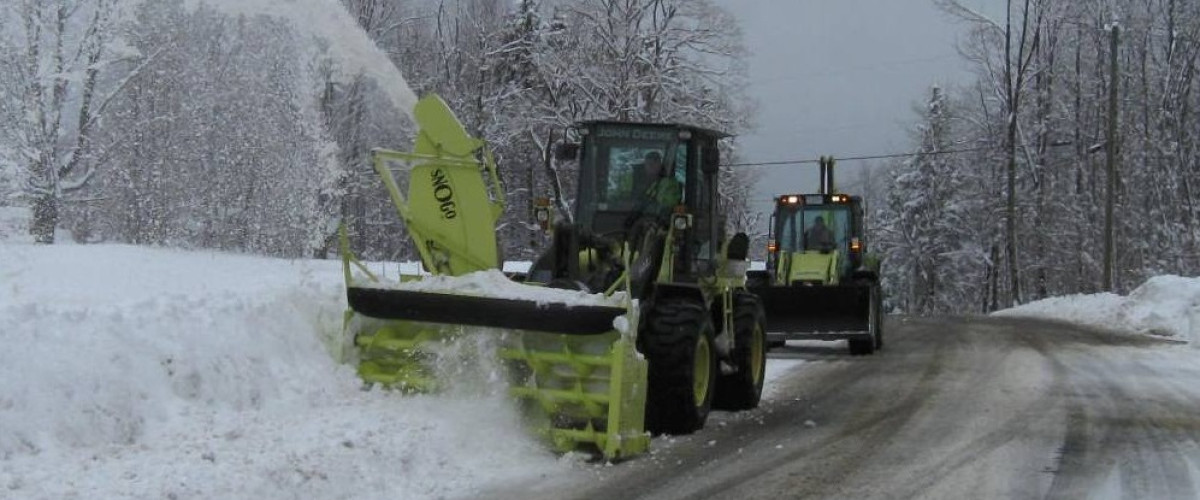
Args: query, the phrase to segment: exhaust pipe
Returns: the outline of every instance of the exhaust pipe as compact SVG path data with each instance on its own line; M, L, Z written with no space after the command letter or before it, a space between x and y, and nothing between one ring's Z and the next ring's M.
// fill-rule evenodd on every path
M835 161L832 156L821 156L819 160L820 168L820 177L819 194L835 194L834 173L834 167Z

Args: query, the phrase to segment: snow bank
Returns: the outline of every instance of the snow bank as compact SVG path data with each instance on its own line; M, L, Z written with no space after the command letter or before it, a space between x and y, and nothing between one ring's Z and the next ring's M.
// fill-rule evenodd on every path
M1200 278L1192 278L1167 275L1151 278L1125 297L1110 293L1055 297L996 312L994 316L1035 317L1057 319L1100 328L1128 331L1178 339L1192 342L1193 346L1200 346Z
M350 367L335 363L327 347L340 333L344 298L340 262L294 261L106 245L41 246L0 242L0 430L0 498L431 498L481 495L491 481L515 481L571 465L560 462L524 432L503 393L450 396L399 397L383 391L365 391Z

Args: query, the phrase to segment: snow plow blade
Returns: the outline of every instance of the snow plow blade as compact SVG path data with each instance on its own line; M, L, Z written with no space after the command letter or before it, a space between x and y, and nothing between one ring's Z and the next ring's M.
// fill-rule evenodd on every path
M790 287L778 286L754 287L749 290L760 297L767 312L766 327L768 333L781 334L786 338L847 338L871 334L871 288L867 286L843 285L823 286L819 285L805 286L799 285Z
M539 303L533 301L459 295L433 292L357 287L348 287L348 301L352 310L376 318L537 331L570 335L597 335L612 331L614 318L626 313L624 308L605 306L570 306L560 303Z

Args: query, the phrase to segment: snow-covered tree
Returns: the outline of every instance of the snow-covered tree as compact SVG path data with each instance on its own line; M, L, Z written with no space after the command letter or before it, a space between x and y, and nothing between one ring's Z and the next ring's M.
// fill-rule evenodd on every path
M978 293L978 282L964 279L983 258L971 226L971 215L978 212L979 202L967 185L967 173L949 153L956 149L954 127L955 116L949 100L940 87L934 86L915 134L919 149L914 156L895 167L893 184L884 209L879 211L878 247L885 256L885 273L893 299L906 311L917 313L951 312Z
M317 207L321 190L328 190L330 142L326 137L303 54L295 50L294 34L286 24L266 18L233 18L210 10L184 11L179 3L162 3L143 5L129 42L145 55L161 48L153 60L135 60L148 68L128 80L102 136L106 154L100 207L112 238L137 243L187 245L285 255L312 254L323 238L319 233L327 229ZM259 46L259 51L242 51L243 46Z
M16 121L0 128L8 144L15 150L17 166L21 169L22 193L32 207L31 232L38 243L53 243L62 203L88 183L94 172L95 163L90 157L91 137L108 101L116 90L102 81L101 71L117 57L111 49L117 9L115 0L17 0L0 7L0 11L10 24L6 27L6 37L15 43L0 56L0 79L5 80L6 99L15 99L6 104L9 116L15 115Z
M224 11L180 0L123 3L118 0L20 0L2 7L0 57L0 157L11 151L11 163L0 158L0 193L17 180L25 201L35 207L39 240L50 241L58 222L90 240L218 248L281 255L329 255L335 247L334 229L340 221L350 228L356 252L367 258L413 258L413 251L368 160L370 147L408 148L414 125L384 99L380 84L366 75L345 77L343 54L281 18ZM572 200L575 179L571 166L546 162L550 149L572 122L594 118L685 122L735 133L747 126L749 108L741 94L745 59L735 21L709 0L415 0L408 2L342 0L360 28L391 57L417 94L439 92L472 133L488 140L498 160L510 203L498 233L507 257L531 258L542 236L530 228L529 204L536 197L554 195L565 208ZM746 224L745 202L752 179L730 171L725 199L734 225Z
M964 298L951 306L955 312L988 311L1020 301L1073 292L1095 292L1103 287L1104 268L1111 266L1117 292L1156 273L1193 274L1200 270L1197 189L1200 173L1195 157L1200 120L1194 111L1200 103L1195 72L1200 45L1200 6L1175 0L1054 2L1045 0L1011 1L1005 19L992 20L970 9L969 2L942 0L941 5L977 27L962 51L979 70L979 82L953 93L955 123L949 136L964 152L946 156L961 175L960 198L972 202L966 216L964 240L977 245L978 257L961 263L960 281L982 284L977 289L963 288ZM898 168L899 180L892 189L894 223L918 186L916 171ZM915 252L893 254L887 268L909 270L888 276L892 280L920 275L922 254ZM1112 264L1105 263L1105 205L1113 206L1114 248ZM908 235L911 248L935 244L932 227ZM1113 194L1107 194L1106 152L1113 151L1115 170ZM1112 90L1117 89L1115 115L1108 107ZM900 289L925 288L923 284L905 281ZM1109 123L1115 124L1116 134L1110 138Z

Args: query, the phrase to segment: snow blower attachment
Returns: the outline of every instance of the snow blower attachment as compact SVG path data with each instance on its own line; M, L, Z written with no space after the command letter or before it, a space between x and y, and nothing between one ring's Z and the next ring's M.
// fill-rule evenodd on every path
M848 340L850 353L857 355L870 354L882 347L882 316L878 258L867 252L862 197L836 193L833 186L833 159L822 157L821 162L821 190L814 194L790 194L778 196L771 220L766 270L750 273L751 290L762 299L767 315L767 329L774 345L780 345L789 339Z
M499 272L494 227L504 203L494 163L483 142L470 138L442 102L433 96L418 103L415 116L421 129L413 152L374 151L375 166L431 275L388 284L349 256L344 262L350 308L346 324L359 354L359 375L366 381L406 391L436 391L446 382L437 376L438 346L464 337L495 338L514 394L537 429L562 451L591 447L607 458L625 457L646 451L650 433L688 434L704 427L710 409L744 410L758 406L764 378L766 342L762 305L745 287L749 242L745 234L726 235L718 187L721 132L687 125L596 121L577 123L572 130L582 143L561 145L554 159L578 162L578 189L570 221L551 225L548 212L542 218L553 229L549 246L517 284ZM356 264L365 278L350 276Z
M356 349L359 376L366 382L406 392L436 392L451 382L438 378L438 365L445 345L472 335L494 335L498 356L509 380L509 392L517 398L528 422L559 451L592 449L611 459L638 454L648 449L649 438L643 426L647 364L635 351L637 316L627 293L591 294L509 282L500 272L494 224L503 211L504 197L493 160L483 141L470 137L441 99L432 95L419 101L413 113L420 129L412 152L373 150L373 161L429 275L403 277L397 281L377 276L351 254L344 229L342 233L343 269L347 284L346 330Z

